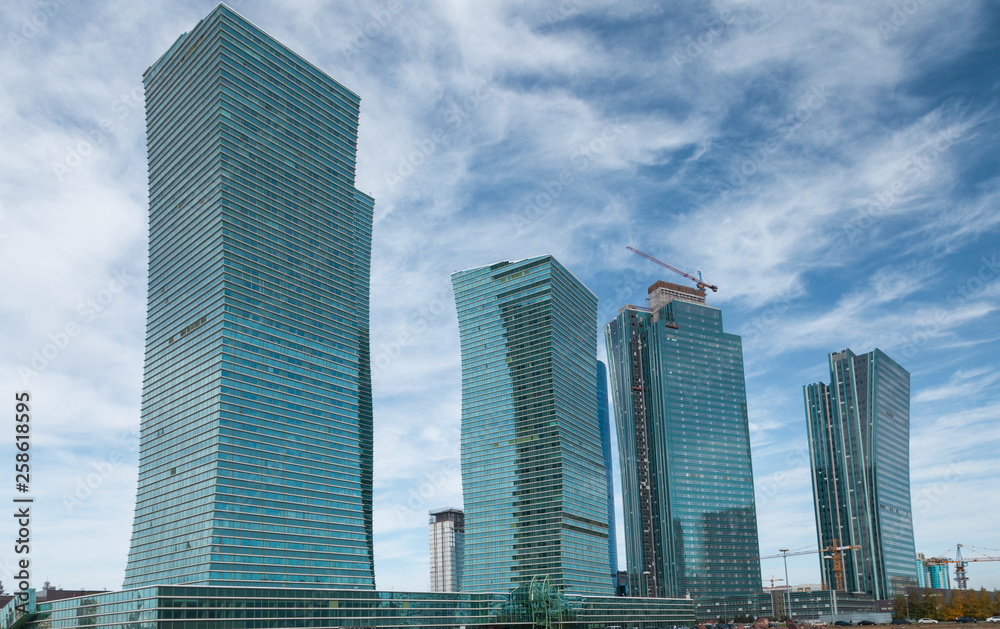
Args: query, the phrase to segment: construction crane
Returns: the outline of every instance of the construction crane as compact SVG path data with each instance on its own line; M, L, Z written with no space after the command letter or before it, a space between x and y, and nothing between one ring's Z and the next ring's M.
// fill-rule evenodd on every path
M833 559L833 570L835 578L835 586L838 591L846 591L845 587L843 571L842 551L849 550L859 550L861 547L857 545L839 545L838 540L834 539L827 547L817 549L784 553L760 557L758 560L768 559L825 552L830 554Z
M710 289L714 292L718 292L718 287L707 283L702 280L700 270L697 278L683 271L661 261L628 245L627 249L647 259L687 278L695 282L699 290Z
M965 568L968 563L973 562L1000 561L1000 557L990 557L988 556L963 559L961 550L963 545L958 543L955 548L956 559L950 559L944 556L930 558L928 561L932 561L940 563L952 563L956 564L955 571L956 583L959 589L963 590L967 589L967 585L968 577ZM992 551L997 549L988 549Z

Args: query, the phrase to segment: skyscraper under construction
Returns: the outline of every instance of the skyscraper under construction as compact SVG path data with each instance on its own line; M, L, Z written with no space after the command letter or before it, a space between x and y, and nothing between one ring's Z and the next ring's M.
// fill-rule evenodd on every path
M659 281L649 288L650 307L624 306L605 330L620 454L629 591L640 596L676 596L709 597L760 590L759 555L741 341L740 337L724 332L720 310L707 305L704 291Z

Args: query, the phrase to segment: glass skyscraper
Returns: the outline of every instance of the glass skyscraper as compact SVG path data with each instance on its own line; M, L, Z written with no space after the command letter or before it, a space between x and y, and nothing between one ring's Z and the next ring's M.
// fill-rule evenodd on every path
M841 591L870 593L875 599L887 599L904 592L904 587L918 585L918 572L912 526L909 469L909 418L910 374L879 349L859 356L847 349L829 356L831 384L818 383L803 387L809 439L818 541L820 549L835 543L841 546L860 546L855 550L841 551L842 574L836 575L832 561L820 559L823 579Z
M170 584L372 589L374 585L372 550L372 404L369 362L369 274L373 199L354 188L359 97L222 4L173 44L145 73L149 172L149 270L147 331L137 503L124 587Z
M534 580L548 583L570 594L613 594L609 555L609 532L605 473L598 422L596 348L597 298L553 257L548 255L514 262L502 262L453 274L462 356L462 473L466 532L463 591L506 591Z
M739 336L724 332L720 310L706 305L704 291L659 281L649 288L650 307L625 306L605 328L620 457L629 593L640 596L690 596L699 599L761 590L758 541L741 341Z
M598 419L601 441L602 456L605 469L608 512L609 552L609 560L611 572L616 582L618 569L617 540L615 520L615 510L613 476L613 468L611 446L611 434L607 377L607 368L603 362L597 361L597 389Z

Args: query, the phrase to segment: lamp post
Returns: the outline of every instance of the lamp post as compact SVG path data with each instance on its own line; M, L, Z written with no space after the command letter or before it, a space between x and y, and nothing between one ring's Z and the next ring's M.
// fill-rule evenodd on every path
M909 620L908 603L908 593L904 591L905 611L906 615L906 619Z
M829 583L831 599L831 612L834 619L837 614L837 610L835 590L835 586L832 580ZM829 555L823 555L824 560L831 560L835 559Z
M786 609L788 618L792 618L792 614L790 594L790 589L787 566L787 556L788 548L779 548L778 550L783 554L786 589Z

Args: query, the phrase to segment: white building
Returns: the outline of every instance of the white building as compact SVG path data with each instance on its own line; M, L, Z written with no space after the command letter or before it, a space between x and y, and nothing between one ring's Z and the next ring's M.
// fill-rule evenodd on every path
M430 511L429 535L430 545L430 592L457 592L461 590L464 547L464 511L452 508Z

